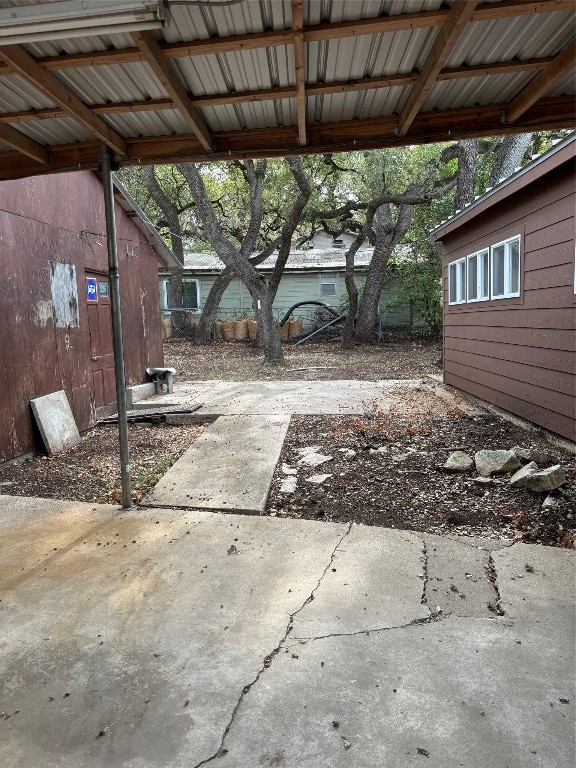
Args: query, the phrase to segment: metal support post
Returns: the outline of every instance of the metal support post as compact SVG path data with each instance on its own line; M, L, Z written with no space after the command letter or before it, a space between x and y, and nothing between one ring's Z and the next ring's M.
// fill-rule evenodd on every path
M116 394L119 432L122 498L122 508L127 509L132 506L130 464L128 434L124 361L121 315L121 309L114 201L111 165L111 155L108 147L102 143L102 174L104 189L105 215L107 239L111 310L115 372Z

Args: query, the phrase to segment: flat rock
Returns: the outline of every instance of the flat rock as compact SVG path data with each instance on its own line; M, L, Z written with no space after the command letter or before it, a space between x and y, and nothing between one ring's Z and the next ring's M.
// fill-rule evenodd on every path
M310 477L305 481L313 484L320 485L324 483L328 478L333 476L330 474L317 474Z
M453 451L450 455L443 466L444 469L452 471L466 471L473 466L473 462L472 458L462 451Z
M558 464L532 473L526 480L525 487L534 492L545 492L557 489L567 482L565 471L562 465Z
M297 474L297 470L293 468L291 468L288 464L284 463L283 462L281 469L282 473L285 475L295 475Z
M509 484L515 487L524 487L528 484L528 480L539 468L537 464L533 461L520 468L509 480Z
M528 448L520 446L514 446L511 450L515 453L517 457L526 461L535 462L540 465L544 465L552 463L556 460L550 453L531 447Z
M556 497L549 494L544 500L541 506L542 511L554 509L558 506L558 500Z
M521 462L513 451L509 450L481 450L475 454L475 462L478 473L482 476L487 477L493 474L499 474L517 470L521 467Z
M299 465L304 465L314 467L320 466L322 464L332 460L332 456L325 455L318 453L312 452L304 455L298 462Z
M295 492L297 487L297 480L295 476L290 476L285 478L281 482L280 489L280 493L290 494Z

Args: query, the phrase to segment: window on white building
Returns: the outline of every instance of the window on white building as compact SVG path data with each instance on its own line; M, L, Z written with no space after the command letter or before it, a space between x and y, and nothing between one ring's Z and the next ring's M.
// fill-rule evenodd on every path
M183 307L187 309L199 309L199 284L198 280L184 279L182 285Z
M492 295L493 299L516 297L520 295L520 235L491 246Z
M466 302L466 260L463 258L449 264L448 271L449 305L458 304Z
M324 297L329 296L337 296L337 290L336 283L337 277L335 273L320 273L320 296Z
M467 301L472 302L485 300L489 299L489 250L485 249L476 253L467 256L467 265L466 269L467 275Z

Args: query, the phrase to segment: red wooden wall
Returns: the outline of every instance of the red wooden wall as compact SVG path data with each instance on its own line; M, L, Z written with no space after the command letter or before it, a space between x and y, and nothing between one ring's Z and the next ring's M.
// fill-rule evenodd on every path
M86 171L0 183L0 424L0 462L39 448L29 400L62 389L66 392L79 428L82 432L93 425L95 416L84 278L85 271L107 272L107 258L103 190L96 176ZM127 384L146 382L145 366L163 364L157 265L154 253L145 237L117 204L116 214ZM79 308L79 327L57 328L54 324L50 274L50 261L75 265Z

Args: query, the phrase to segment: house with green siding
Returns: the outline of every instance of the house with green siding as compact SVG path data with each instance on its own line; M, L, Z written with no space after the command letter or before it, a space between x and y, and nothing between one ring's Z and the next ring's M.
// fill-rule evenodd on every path
M283 273L273 307L277 318L281 319L290 307L299 302L319 301L337 309L343 307L347 301L345 283L345 255L351 236L345 234L339 240L326 242L317 234L310 248L292 250ZM183 306L186 311L199 314L217 277L224 270L224 264L211 252L187 251L185 255L183 283ZM240 280L235 277L224 293L218 315L220 319L236 318L253 314L251 294ZM385 325L407 325L411 323L411 310L408 304L398 306L396 301L397 289L393 286L386 286L383 291L380 306L381 322ZM360 290L364 282L366 271L372 256L372 248L364 247L357 252L355 260L355 280ZM304 326L315 321L319 307L300 307L293 313L304 318ZM165 310L169 309L167 301L169 274L160 272L161 307ZM277 256L276 252L258 266L259 271L264 275L272 273Z

